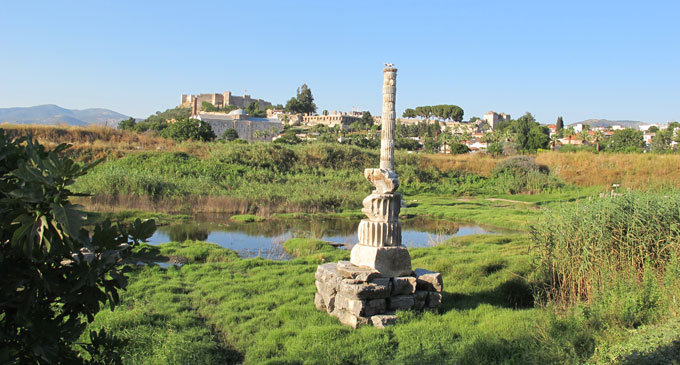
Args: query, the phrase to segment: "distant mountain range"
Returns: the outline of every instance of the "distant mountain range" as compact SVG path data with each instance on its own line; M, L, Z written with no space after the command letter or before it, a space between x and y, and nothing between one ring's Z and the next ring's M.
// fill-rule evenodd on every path
M648 124L649 123L639 121L625 120L618 120L596 119L589 119L576 123L568 124L571 126L581 123L585 125L589 125L591 127L610 127L614 125L620 125L625 128L636 128L640 125Z
M0 123L5 122L15 124L43 124L47 125L60 124L65 124L77 126L86 126L91 124L100 125L108 124L109 126L116 127L118 122L130 117L111 110L99 108L93 108L81 110L63 108L52 104L27 107L0 108Z

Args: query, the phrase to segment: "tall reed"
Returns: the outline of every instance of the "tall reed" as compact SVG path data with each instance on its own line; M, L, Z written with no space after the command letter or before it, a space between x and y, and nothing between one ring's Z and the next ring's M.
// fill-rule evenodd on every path
M680 192L643 192L637 191L614 197L596 198L575 204L565 205L555 211L548 212L531 230L534 251L537 259L537 279L542 282L542 292L548 300L562 305L603 300L622 303L621 311L637 311L630 308L650 306L659 309L658 299L677 309L675 296L679 287L677 264L680 256ZM663 298L657 298L656 292L668 294Z

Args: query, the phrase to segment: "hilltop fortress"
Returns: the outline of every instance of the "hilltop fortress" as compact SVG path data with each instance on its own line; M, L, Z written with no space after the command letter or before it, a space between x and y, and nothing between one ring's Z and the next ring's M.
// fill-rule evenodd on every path
M272 105L271 103L262 99L253 99L250 95L236 96L229 91L226 91L220 94L218 93L207 93L195 95L187 94L181 94L181 99L180 106L184 106L186 107L191 106L194 99L196 99L198 106L202 105L203 102L207 102L218 108L222 108L228 106L234 106L240 108L246 108L253 103L257 103L258 109L263 110Z

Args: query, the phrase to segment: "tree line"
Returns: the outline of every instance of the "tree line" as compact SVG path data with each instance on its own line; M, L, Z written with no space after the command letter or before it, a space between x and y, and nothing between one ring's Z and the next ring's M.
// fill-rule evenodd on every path
M460 122L463 120L464 110L460 107L456 105L441 104L443 105L425 106L419 106L414 109L410 108L405 109L402 115L405 118L416 118L418 117L426 119L435 118L446 121L450 120Z

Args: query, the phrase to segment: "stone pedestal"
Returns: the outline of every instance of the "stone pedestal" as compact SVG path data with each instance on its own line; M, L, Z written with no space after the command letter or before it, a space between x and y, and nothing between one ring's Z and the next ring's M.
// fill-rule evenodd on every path
M374 269L387 277L405 276L411 274L411 260L407 249L402 246L385 247L367 246L358 244L353 247L351 254L351 263L355 265L368 267Z
M317 291L314 302L317 309L328 313L338 318L341 323L356 328L363 325L373 325L377 327L383 327L397 322L396 310L437 310L441 304L441 293L443 286L440 274L422 269L417 269L404 275L394 276L386 276L382 273L364 266L358 266L346 261L319 265L315 275Z

